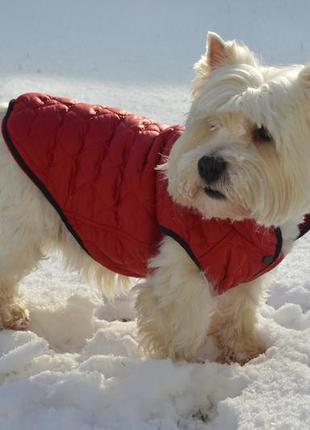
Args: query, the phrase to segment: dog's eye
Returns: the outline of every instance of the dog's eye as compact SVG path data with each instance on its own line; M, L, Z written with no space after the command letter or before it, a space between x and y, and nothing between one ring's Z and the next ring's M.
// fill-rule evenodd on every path
M213 132L219 129L219 124L215 122L211 121L210 121L208 125L209 131Z
M267 128L263 126L259 127L255 127L252 132L252 137L254 141L254 142L261 143L268 143L273 141L273 140L272 136Z

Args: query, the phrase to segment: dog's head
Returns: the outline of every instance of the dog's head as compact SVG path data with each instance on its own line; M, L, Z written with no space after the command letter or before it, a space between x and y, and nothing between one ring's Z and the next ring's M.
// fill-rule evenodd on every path
M280 225L289 219L306 213L310 208L310 66L294 66L278 68L263 66L246 46L233 42L225 42L218 35L211 33L208 37L207 51L195 65L196 75L193 84L193 102L187 119L185 132L173 147L166 166L168 178L168 190L174 200L181 205L194 208L207 218L213 217L234 219L253 218L263 225Z

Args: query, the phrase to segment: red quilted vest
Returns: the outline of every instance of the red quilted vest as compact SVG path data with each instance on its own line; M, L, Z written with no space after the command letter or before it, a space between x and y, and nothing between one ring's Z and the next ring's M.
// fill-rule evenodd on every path
M258 226L253 221L233 222L226 220L204 220L199 214L175 204L168 194L166 181L156 167L169 152L183 130L182 126L166 127L149 120L117 109L82 103L59 97L52 97L44 94L30 93L21 96L11 103L2 125L3 136L17 163L40 189L55 208L71 233L87 253L95 260L111 270L127 276L144 277L148 274L147 261L158 252L160 242L164 235L169 235L183 247L195 263L206 275L218 294L241 283L249 282L277 265L282 259L280 230Z

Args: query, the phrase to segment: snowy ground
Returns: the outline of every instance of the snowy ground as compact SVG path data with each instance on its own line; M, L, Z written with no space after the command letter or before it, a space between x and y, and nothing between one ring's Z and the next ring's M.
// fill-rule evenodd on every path
M173 364L169 361L143 361L138 357L134 321L121 321L133 317L132 301L128 299L112 305L104 305L100 295L83 284L76 274L64 272L59 256L52 255L22 283L22 293L32 312L31 330L27 332L0 331L0 430L34 429L57 430L156 430L194 430L310 429L310 236L299 241L294 251L281 266L272 284L271 295L262 312L262 333L269 347L266 353L243 367L214 364ZM0 0L0 102L5 101L24 91L36 90L122 107L167 123L183 122L189 103L188 83L192 76L191 67L202 52L206 30L215 30L227 38L241 38L271 63L306 62L310 57L309 28L310 4L308 0L240 1L225 0L165 1L132 0L100 1Z

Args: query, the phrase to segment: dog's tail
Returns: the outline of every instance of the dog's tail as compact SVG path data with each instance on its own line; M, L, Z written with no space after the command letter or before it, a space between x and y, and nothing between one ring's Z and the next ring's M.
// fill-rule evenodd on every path
M0 103L0 127L2 122L2 121L6 113L8 107L8 103Z
M0 113L6 112L8 107L8 103L2 102L0 102Z

